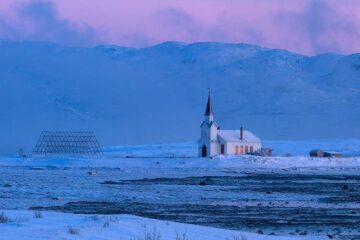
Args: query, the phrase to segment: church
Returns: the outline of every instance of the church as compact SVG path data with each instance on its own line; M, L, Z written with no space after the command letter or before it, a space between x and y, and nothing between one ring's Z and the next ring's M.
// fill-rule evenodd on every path
M254 153L260 151L262 147L262 141L252 133L242 128L242 127L238 130L221 130L218 124L215 122L214 117L211 100L210 93L209 94L207 104L205 112L204 120L201 125L201 136L198 142L198 149L200 157L212 157L220 155L241 155Z

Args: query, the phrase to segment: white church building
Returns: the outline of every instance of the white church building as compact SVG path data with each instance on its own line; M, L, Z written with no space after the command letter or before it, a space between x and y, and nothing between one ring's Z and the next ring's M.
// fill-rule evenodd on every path
M260 151L262 144L261 140L249 131L243 129L242 127L238 130L221 130L219 126L214 119L214 115L212 107L210 94L209 94L206 108L204 120L201 125L201 136L198 142L199 157L213 157L219 155L240 155L247 154L255 152Z

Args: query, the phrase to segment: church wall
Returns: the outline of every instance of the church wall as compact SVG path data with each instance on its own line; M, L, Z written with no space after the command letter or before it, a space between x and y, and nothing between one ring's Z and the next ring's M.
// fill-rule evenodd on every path
M217 127L214 125L212 125L210 129L210 139L213 141L217 141L218 131Z
M257 151L261 149L262 145L261 143L256 142L252 143L248 142L244 143L236 142L227 142L225 149L225 154L230 155L235 155L236 153L236 146L238 146L238 155L240 155L241 151L241 146L243 146L243 154L245 154L245 149L247 145L250 152L250 146L253 146L253 151Z
M198 156L202 157L202 146L205 145L207 149L207 155L208 157L212 157L216 156L220 154L220 147L218 143L216 142L203 141L199 141L198 146Z
M202 125L201 133L201 137L198 143L198 153L201 158L202 154L202 146L205 145L207 149L207 156L208 156L212 157L217 155L221 152L220 151L219 145L217 141L218 131L217 127L215 124L213 125L209 128L207 124L209 123L205 122L205 123L207 123Z
M207 149L208 152L209 147L209 143L206 138L201 138L198 143L198 156L201 157L202 155L202 146L205 145Z
M211 151L210 149L210 155L211 157L219 155L220 151L218 142L214 141L216 142L212 142L210 143L210 147Z
M254 152L260 150L262 146L261 142L227 142L220 138L219 138L215 141L210 142L208 137L205 137L201 139L200 138L198 151L200 157L202 153L202 147L204 144L207 148L208 156L213 157L221 154L221 145L224 144L225 155L236 155L236 152L235 147L238 146L238 155L242 154L241 153L241 145L243 148L243 154L245 154L246 146L248 146L248 150L250 153L250 147L253 146L253 150Z

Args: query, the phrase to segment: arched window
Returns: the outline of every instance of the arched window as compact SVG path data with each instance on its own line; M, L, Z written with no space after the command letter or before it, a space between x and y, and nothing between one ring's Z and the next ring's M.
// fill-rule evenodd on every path
M246 155L249 151L249 150L248 146L245 146L245 153Z
M240 148L240 154L243 155L244 153L244 147L242 145Z
M253 146L250 146L250 153L253 153L254 151Z
M239 147L237 146L235 146L235 155L238 155L239 153Z
M225 154L225 148L224 144L221 144L221 154Z
M202 157L206 157L207 155L207 148L204 144L202 147Z

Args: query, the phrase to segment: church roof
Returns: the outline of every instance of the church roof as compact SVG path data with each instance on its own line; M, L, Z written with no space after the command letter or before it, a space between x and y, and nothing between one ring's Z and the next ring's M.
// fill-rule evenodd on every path
M206 109L205 116L213 115L213 112L212 107L210 94L209 93Z
M214 121L212 121L208 123L205 121L204 120L200 126L201 127L205 124L207 124L208 127L212 127L210 126L215 125L215 127L218 127L218 124Z
M244 130L243 131L243 140L240 140L240 130L219 130L218 132L218 136L223 140L229 142L261 142L261 140L252 133L250 131Z

